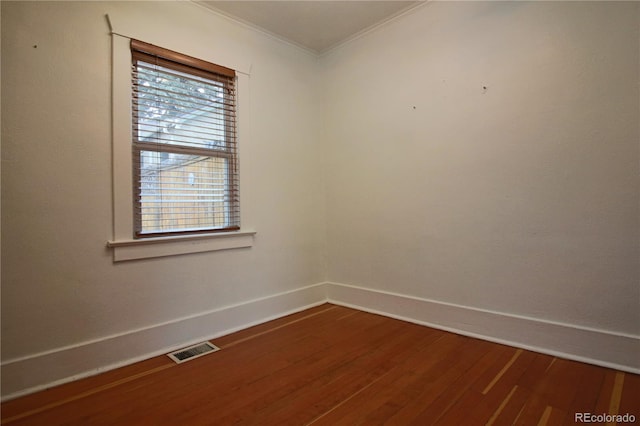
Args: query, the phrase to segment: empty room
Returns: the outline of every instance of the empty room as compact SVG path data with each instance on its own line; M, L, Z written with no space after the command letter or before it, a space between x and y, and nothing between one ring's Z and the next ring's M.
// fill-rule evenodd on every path
M640 2L585 1L2 1L1 6L1 424L22 425L227 425L497 425L632 424L640 421Z

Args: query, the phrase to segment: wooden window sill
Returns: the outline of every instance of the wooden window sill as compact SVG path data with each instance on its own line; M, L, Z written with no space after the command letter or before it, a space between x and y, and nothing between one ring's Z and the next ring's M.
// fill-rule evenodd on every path
M240 230L242 231L215 233L184 235L167 237L136 239L108 241L106 246L113 249L113 258L114 262L169 256L212 251L252 247L256 231Z

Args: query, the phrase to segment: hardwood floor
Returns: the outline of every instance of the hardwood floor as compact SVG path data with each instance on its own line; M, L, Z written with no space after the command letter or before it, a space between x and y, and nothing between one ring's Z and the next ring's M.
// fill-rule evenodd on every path
M574 413L632 413L640 424L640 376L536 353L462 336L330 304L326 304L312 309L213 340L222 350L182 364L174 364L166 355L4 403L1 407L2 424L21 425L218 425L236 424L267 425L345 425L368 424L409 425L574 425Z

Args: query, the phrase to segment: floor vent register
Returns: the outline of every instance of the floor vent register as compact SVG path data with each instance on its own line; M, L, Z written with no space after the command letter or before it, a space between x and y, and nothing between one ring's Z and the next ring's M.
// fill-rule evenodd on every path
M177 363L182 363L202 356L219 350L221 349L214 345L209 342L204 342L167 354L168 356Z

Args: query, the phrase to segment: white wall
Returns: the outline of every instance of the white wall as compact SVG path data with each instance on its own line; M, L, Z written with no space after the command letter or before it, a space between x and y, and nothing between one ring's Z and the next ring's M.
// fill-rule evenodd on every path
M621 333L640 334L640 266L639 89L639 3L616 2L435 2L322 57L327 155L328 279L339 283L498 312Z
M130 2L110 3L88 2L2 2L2 352L3 368L3 395L56 377L44 371L27 371L26 364L19 369L12 361L136 330L319 283L325 280L322 178L317 140L317 58L187 2ZM119 263L115 264L105 242L112 238L111 137L111 42L105 13L117 19L117 27L123 18L165 35L168 44L188 40L194 50L219 52L222 66L229 61L250 67L249 94L240 94L252 111L240 117L242 192L243 226L258 231L252 248ZM185 327L150 344L156 350L200 337L201 329ZM136 343L127 354L118 345L118 362L146 352ZM289 306L274 306L264 312L285 312ZM212 333L221 326L213 323L209 328ZM79 369L94 368L78 362Z

